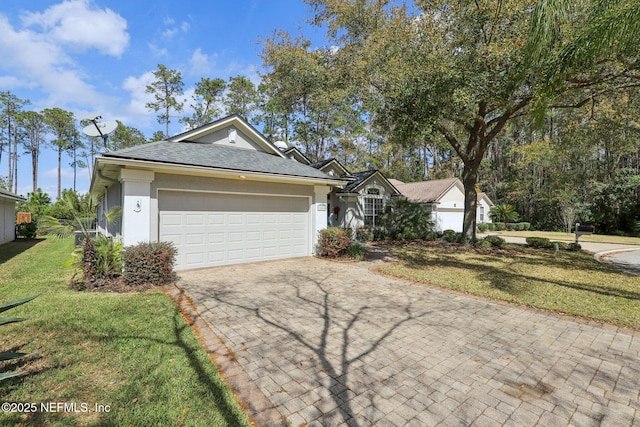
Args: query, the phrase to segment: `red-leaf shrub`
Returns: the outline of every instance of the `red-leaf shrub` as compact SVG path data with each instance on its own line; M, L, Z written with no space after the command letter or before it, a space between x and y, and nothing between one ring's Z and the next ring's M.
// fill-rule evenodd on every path
M170 283L175 280L175 274L173 271L173 267L175 260L176 250L172 243L168 242L159 242L157 243L140 243L136 245L125 247L123 254L123 263L124 267L123 278L124 282L128 285L140 285L149 283L157 286L161 286Z
M344 255L351 244L351 231L346 229L335 227L330 227L319 232L318 247L318 253L320 256L334 258Z

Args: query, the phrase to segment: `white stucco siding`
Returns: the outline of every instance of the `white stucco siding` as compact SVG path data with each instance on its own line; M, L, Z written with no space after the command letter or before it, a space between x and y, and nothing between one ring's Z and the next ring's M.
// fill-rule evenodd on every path
M243 132L234 126L230 126L205 135L199 138L195 139L195 142L215 144L237 148L254 150L264 152L265 150L252 140Z
M7 199L0 197L0 245L15 240L15 211L16 201Z
M464 192L456 185L452 186L438 201L439 202L438 207L440 209L464 209L464 198L465 200Z

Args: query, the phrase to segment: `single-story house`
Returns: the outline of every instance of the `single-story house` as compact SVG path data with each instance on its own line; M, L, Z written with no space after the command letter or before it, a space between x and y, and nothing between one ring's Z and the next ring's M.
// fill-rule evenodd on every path
M457 178L407 183L392 179L391 182L408 200L422 204L430 209L435 229L439 231L450 229L458 232L462 231L464 212L464 188L462 182ZM489 211L494 204L485 193L477 193L476 223L490 223Z
M346 186L347 181L292 159L238 115L233 115L161 141L106 153L96 158L89 192L99 197L98 230L104 234L121 237L125 246L143 242L169 241L174 243L178 251L175 270L183 270L231 264L313 255L319 230L327 227L327 198L335 186ZM122 218L118 223L106 224L105 213L114 206L122 206Z
M16 239L16 202L25 200L24 198L8 191L0 189L0 245L12 241Z

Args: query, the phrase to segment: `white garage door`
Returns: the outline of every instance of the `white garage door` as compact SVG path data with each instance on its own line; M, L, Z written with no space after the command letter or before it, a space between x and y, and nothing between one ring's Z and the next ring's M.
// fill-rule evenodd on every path
M158 196L160 213L159 232L160 240L173 242L178 250L175 269L182 270L232 264L305 256L310 255L309 228L308 223L309 197L260 196L216 193L199 193L160 191Z
M464 210L453 209L449 210L441 209L443 210L438 210L437 217L436 229L439 231L443 231L449 229L453 230L457 232L462 232L464 215Z

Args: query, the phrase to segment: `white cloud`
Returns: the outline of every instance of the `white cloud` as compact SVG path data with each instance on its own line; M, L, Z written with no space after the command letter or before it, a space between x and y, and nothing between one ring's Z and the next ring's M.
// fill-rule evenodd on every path
M52 42L62 43L83 50L96 49L103 53L118 57L124 52L129 42L129 35L127 31L127 21L119 15L109 9L99 9L91 7L88 0L66 0L47 9L43 12L30 12L23 15L22 22L24 27L39 27L42 31L42 35Z
M0 57L3 58L2 66L5 72L12 72L15 76L5 75L0 79L12 87L23 86L40 89L48 94L47 105L57 105L63 107L67 104L101 106L109 98L98 92L95 87L87 82L89 78L70 55L73 49L80 50L94 49L107 54L117 56L121 54L127 46L129 37L126 31L126 21L108 9L103 10L91 9L87 0L68 0L47 9L43 12L33 12L24 14L22 19L23 27L18 29L12 25L6 16L0 14Z
M211 73L214 62L215 54L212 59L210 55L203 53L201 49L197 48L193 53L189 61L189 74L202 76L207 75Z
M168 50L165 48L160 48L155 45L156 44L149 43L148 46L154 56L159 57L168 57Z
M146 93L146 86L151 84L155 78L152 71L148 71L138 77L130 76L125 79L122 88L130 92L130 98L131 100L127 107L128 112L132 114L139 115L149 114L145 104L153 101L153 95Z
M191 25L188 22L184 21L178 26L173 26L176 22L172 19L165 18L164 23L168 26L172 26L171 28L168 28L162 32L162 36L168 39L172 38L180 33L187 33L189 30Z

